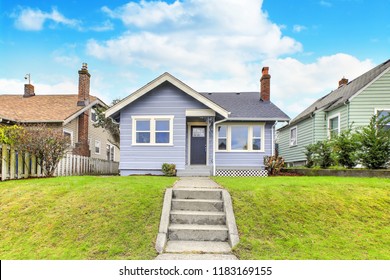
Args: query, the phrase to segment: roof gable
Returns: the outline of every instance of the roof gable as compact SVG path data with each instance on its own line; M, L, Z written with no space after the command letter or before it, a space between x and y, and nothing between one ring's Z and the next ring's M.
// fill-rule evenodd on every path
M344 104L349 101L353 98L360 93L382 75L390 69L390 60L387 61L375 67L347 84L340 87L319 99L303 111L296 117L292 120L290 124L296 123L308 117L313 113L318 110L323 110L327 111L332 110Z
M229 116L229 112L217 104L196 91L181 81L170 74L166 72L155 79L131 94L121 101L110 108L106 112L106 116L108 117L112 116L117 113L125 107L149 92L163 83L168 82L205 105L226 118Z

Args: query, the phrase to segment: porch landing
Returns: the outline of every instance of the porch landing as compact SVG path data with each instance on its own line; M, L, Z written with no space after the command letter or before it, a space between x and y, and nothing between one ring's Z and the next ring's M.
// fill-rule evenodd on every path
M201 165L187 165L184 170L177 170L177 176L182 177L208 177L212 175L212 168L211 166Z

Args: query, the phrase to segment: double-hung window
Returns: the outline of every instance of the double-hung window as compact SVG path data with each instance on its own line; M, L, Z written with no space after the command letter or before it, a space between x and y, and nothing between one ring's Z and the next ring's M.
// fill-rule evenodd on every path
M297 127L294 127L290 129L290 146L296 146L297 144Z
M133 138L132 145L173 145L173 116L133 116L132 120L133 126Z
M217 149L218 151L237 152L243 151L246 152L260 151L264 151L264 124L258 124L254 125L250 124L237 124L226 124L218 126L218 132L217 139L218 137Z
M338 115L334 115L330 117L329 116L328 123L328 135L330 139L335 137L339 135L340 131L340 114L336 114Z

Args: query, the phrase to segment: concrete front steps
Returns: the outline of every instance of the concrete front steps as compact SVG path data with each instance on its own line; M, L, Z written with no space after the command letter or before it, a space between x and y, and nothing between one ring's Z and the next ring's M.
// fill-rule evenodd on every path
M212 167L204 165L189 165L184 167L186 168L183 170L177 170L177 176L182 177L208 177L212 175Z
M235 245L238 241L237 229L235 223L232 211L230 197L226 190L220 189L186 188L175 188L168 189L165 197L162 217L160 225L160 232L156 244L157 251L166 253L175 254L192 253L231 254L231 247ZM230 217L230 224L227 220L227 216Z

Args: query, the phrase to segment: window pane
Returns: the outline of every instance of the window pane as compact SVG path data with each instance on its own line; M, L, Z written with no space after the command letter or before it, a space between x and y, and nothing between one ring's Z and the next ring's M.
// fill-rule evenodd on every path
M136 131L150 131L150 121L148 120L137 120L136 123Z
M156 123L156 131L168 131L170 130L169 125L169 120L157 120Z
M218 150L226 150L226 139L219 139L218 142Z
M227 132L226 126L219 126L218 129L218 134L219 132L218 136L221 137L226 137L226 130Z
M260 139L253 139L253 145L252 149L255 150L260 150L260 144L261 146L260 141Z
M261 137L261 127L259 126L253 126L253 137Z
M231 149L234 150L247 150L248 148L248 126L232 126L231 129Z
M150 133L148 132L137 132L136 135L136 143L150 143Z
M156 132L156 143L169 143L169 132Z
M334 117L336 118L330 119L330 128L331 130L338 129L338 117Z

